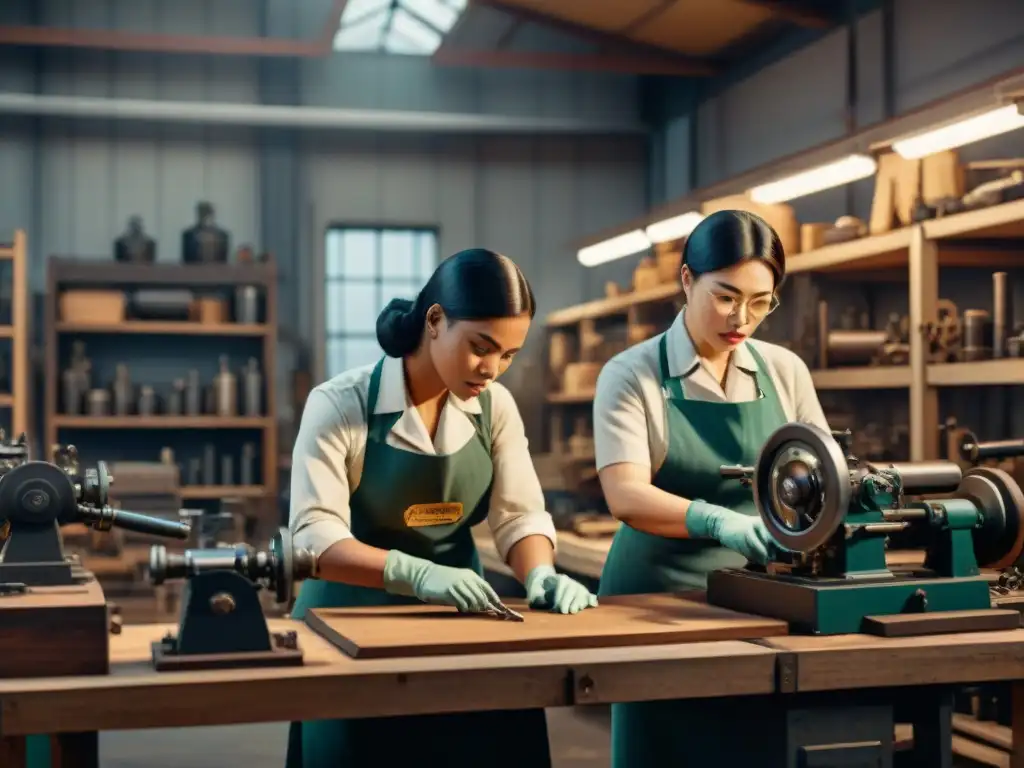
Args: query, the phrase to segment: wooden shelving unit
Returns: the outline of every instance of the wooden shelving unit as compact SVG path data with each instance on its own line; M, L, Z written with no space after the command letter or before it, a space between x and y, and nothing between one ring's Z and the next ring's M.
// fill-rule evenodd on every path
M10 429L13 436L31 432L30 427L32 408L30 381L29 341L31 337L27 261L27 238L24 230L16 230L11 244L0 244L0 261L11 261L11 315L9 324L0 326L0 338L10 339L11 351L10 392L0 393L0 408L10 409Z
M46 331L46 446L65 441L72 436L79 447L90 440L89 434L103 430L103 441L140 438L114 438L110 436L164 430L192 430L198 443L223 431L250 430L259 432L260 470L256 485L182 485L181 494L184 499L214 501L227 497L265 499L269 510L274 508L278 492L276 392L277 296L277 275L273 263L190 265L184 264L131 264L53 257L49 263L45 313ZM90 335L100 337L105 348L119 343L118 338L148 336L159 338L184 337L224 338L226 355L231 351L233 340L242 337L260 340L260 364L263 375L264 415L226 417L211 415L96 416L61 413L59 407L61 380L61 340L71 337L89 342ZM257 285L263 297L263 323L253 324L134 320L130 319L115 323L68 322L59 317L58 300L62 290L117 287L125 290L161 288L186 288L194 290L229 290L242 285ZM157 460L160 444L154 441L151 460ZM107 381L97 381L94 386L104 386ZM165 384L171 382L135 382Z
M787 266L789 274L824 274L841 277L847 274L860 280L867 273L905 271L908 287L910 328L920 328L937 317L938 273L942 267L970 267L992 269L1024 268L1024 199L931 220L915 225L790 256ZM951 387L1024 384L1024 358L935 365L928 363L922 335L911 334L908 366L849 367L811 371L817 390L838 390L907 389L910 408L910 460L938 459L938 388ZM567 329L603 318L627 317L638 308L677 301L682 291L678 285L668 284L656 288L589 302L550 313L546 323L548 329ZM571 393L551 392L546 397L547 407L578 413L594 400L592 391L576 391ZM1020 252L1008 247L1009 241L1022 240Z

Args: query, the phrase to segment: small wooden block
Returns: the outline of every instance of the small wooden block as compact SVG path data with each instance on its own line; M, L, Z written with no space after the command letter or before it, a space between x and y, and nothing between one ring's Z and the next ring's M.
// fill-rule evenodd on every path
M31 588L26 593L0 595L0 678L19 678L109 674L109 625L107 604L101 586L93 580L79 585Z
M862 628L863 633L885 637L910 637L914 636L1016 629L1021 626L1021 615L1017 610L999 609L982 609L958 611L914 613L864 617Z

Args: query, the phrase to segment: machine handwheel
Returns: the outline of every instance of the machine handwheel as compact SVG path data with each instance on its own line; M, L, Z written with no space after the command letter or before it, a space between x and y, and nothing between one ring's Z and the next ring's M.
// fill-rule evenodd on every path
M1011 566L1019 559L1024 549L1024 494L1014 479L1006 472L995 468L977 467L969 470L964 476L956 495L970 500L976 504L983 517L983 523L973 529L974 553L979 566L984 568L1001 569Z
M839 444L832 435L813 425L792 423L777 429L768 439L759 454L755 468L753 488L755 502L763 522L772 538L781 546L793 552L810 552L826 544L843 523L850 503L851 485L847 460Z
M294 577L295 579L293 560L294 555L290 531L287 527L281 527L270 543L270 549L275 555L275 583L276 601L280 604L290 605L292 597Z

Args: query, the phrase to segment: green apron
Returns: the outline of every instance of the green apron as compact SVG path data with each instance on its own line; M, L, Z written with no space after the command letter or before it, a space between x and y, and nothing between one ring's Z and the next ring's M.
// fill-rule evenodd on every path
M748 346L757 367L758 400L733 404L686 399L681 379L669 375L666 334L662 336L659 353L662 388L666 398L668 448L664 463L652 478L653 486L686 499L701 499L751 516L756 514L751 491L736 480L721 479L719 472L721 465L754 465L759 451L772 432L787 421L775 388L761 355ZM678 768L758 765L758 744L737 737L747 716L755 723L762 703L726 698L704 700L643 702L612 705L612 768L641 768L664 765ZM713 569L744 567L745 558L713 541L659 537L623 525L615 536L601 575L599 595L657 593L706 588L706 576Z
M483 575L470 527L486 519L493 472L491 451L490 392L480 394L481 415L466 414L475 421L477 437L453 454L441 456L416 453L389 446L385 439L402 413L374 414L381 378L383 358L372 371L367 402L368 432L362 477L350 500L352 534L357 540L374 547L397 550L447 566L471 569ZM286 768L359 768L374 766L444 766L448 768L478 768L482 760L509 768L549 768L550 761L544 709L301 722L291 724ZM420 603L417 599L389 594L383 590L310 579L303 583L291 615L301 620L308 609L319 607L362 607ZM403 512L413 504L461 502L465 515L456 523L422 527L406 527Z

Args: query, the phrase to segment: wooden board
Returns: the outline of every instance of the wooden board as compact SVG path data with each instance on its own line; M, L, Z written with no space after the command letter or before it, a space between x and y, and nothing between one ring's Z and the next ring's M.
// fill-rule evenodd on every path
M865 616L863 633L885 637L907 637L925 635L1017 629L1021 626L1021 615L1017 610L991 609L915 613L874 616Z
M85 584L55 587L30 588L26 594L0 595L0 678L41 677L68 675L103 675L109 671L109 626L106 602L101 586L94 580Z
M451 607L421 605L366 608L315 609L306 613L307 625L353 658L415 657L479 653L500 653L751 639L783 635L789 631L785 622L743 614L667 594L603 597L599 606L572 616L529 609L520 601L508 601L509 607L523 614L525 622L513 622L478 614L461 614Z

